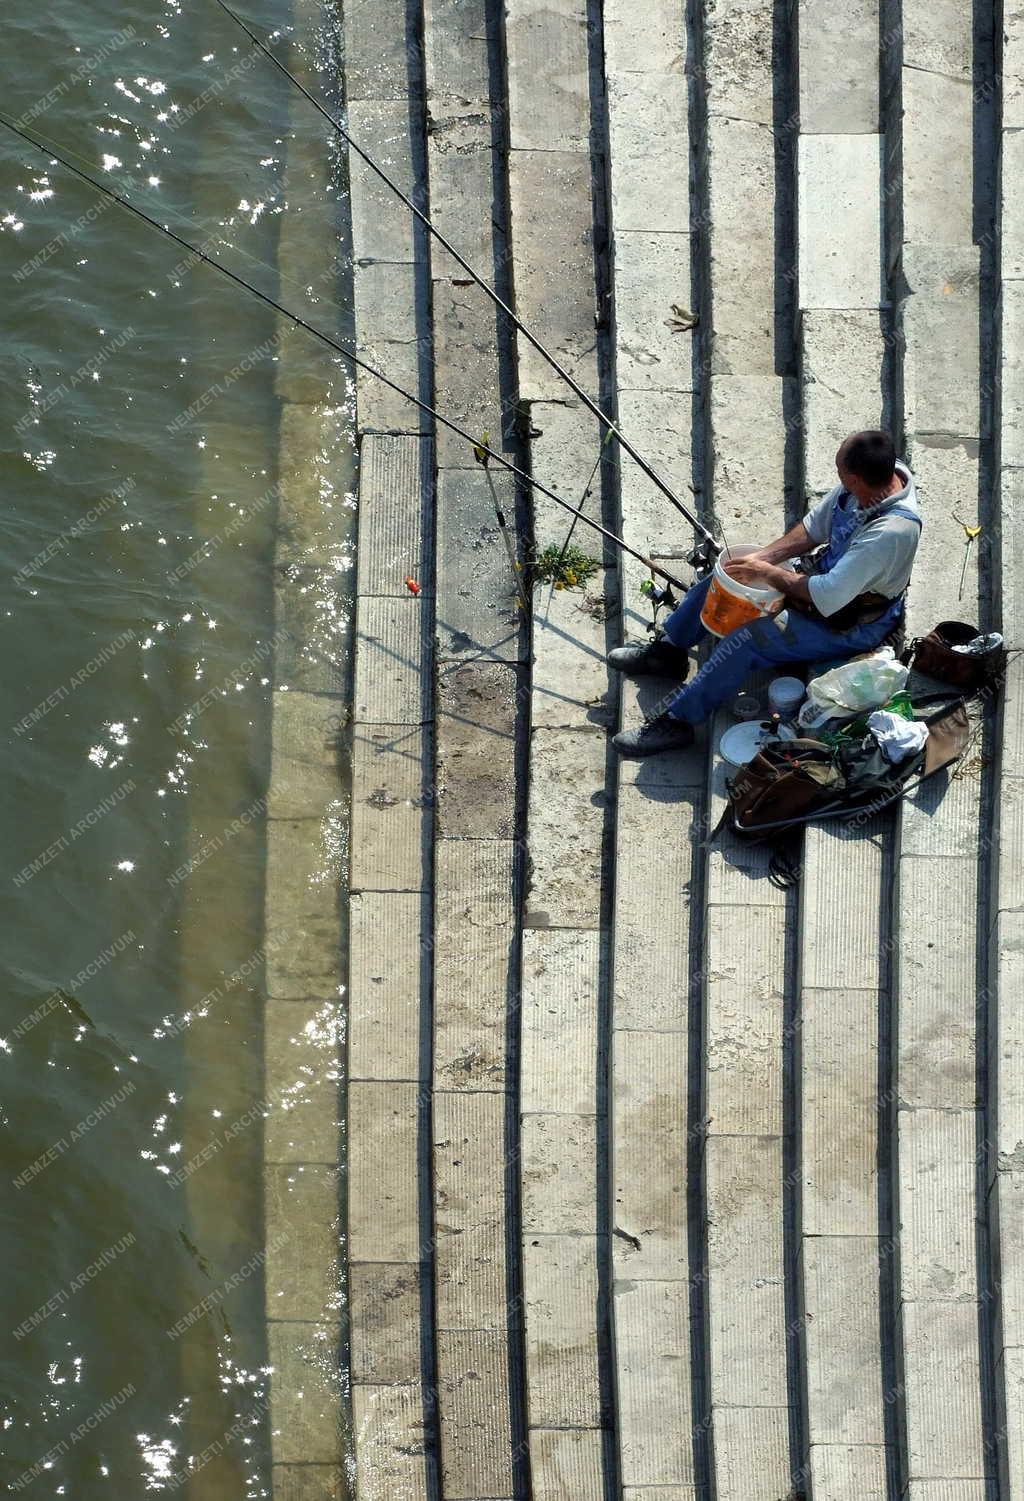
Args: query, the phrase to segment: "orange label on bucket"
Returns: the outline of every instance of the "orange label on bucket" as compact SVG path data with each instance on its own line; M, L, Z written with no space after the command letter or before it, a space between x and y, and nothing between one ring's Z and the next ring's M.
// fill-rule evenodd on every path
M759 618L763 612L755 602L723 589L717 577L713 577L701 613L702 624L713 634L722 637Z

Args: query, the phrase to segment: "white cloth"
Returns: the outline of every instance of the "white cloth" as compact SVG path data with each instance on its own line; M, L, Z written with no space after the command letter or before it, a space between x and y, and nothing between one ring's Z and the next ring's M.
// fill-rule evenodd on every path
M928 728L923 722L910 721L889 711L877 710L868 717L867 723L886 760L893 764L898 764L921 749L928 737Z

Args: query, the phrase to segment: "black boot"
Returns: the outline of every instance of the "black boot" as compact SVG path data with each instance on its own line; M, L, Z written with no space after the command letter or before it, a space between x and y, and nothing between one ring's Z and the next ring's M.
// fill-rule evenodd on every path
M675 646L663 636L659 635L649 642L629 644L612 650L606 659L609 665L631 677L651 675L672 678L679 682L685 681L689 670L689 656L685 649Z

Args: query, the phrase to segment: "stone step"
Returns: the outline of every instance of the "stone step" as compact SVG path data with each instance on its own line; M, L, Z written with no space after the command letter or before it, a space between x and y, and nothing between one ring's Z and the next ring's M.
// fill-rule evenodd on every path
M695 904L701 859L695 845L702 815L705 753L703 738L697 748L640 762L619 761L612 960L611 1161L614 1351L620 1474L624 1497L689 1501L704 1495L702 1418L692 1380L695 1344L692 1318L700 1299L701 1269L688 1225L694 1204L698 1109L691 1059L700 940ZM640 12L624 0L606 0L603 17L609 132L616 393L621 427L682 500L696 509L691 442L700 383L695 366L698 335L685 322L695 303L690 255L689 148L685 16L661 2ZM657 488L626 455L621 456L619 501L623 536L643 552L680 559L693 543L689 526ZM639 590L649 571L629 558L621 561L620 639L644 637L650 609ZM654 710L669 684L658 680L622 681L619 722L625 728ZM679 577L691 576L684 562L667 565Z
M448 432L438 435L435 713L437 744L433 793L437 811L434 876L433 975L433 1089L434 1293L441 1492L453 1501L491 1501L522 1496L522 1308L517 1255L517 1195L509 1166L517 1152L516 1110L509 1089L514 1063L507 1011L516 981L517 789L523 773L516 754L523 703L522 661L526 647L515 582L496 517L499 506L514 527L516 504L511 475L479 467L467 442ZM494 32L482 0L465 5L425 0L423 38L430 215L482 276L491 278L503 231L493 203L494 156L489 58ZM498 449L505 443L498 322L493 304L433 239L430 248L434 396L437 408Z
M911 1488L943 1479L978 1486L994 1466L983 1402L988 1356L982 1345L986 1291L978 1282L978 1233L986 1100L980 1096L979 1040L986 1030L983 972L988 922L979 901L978 857L983 847L982 776L975 773L905 800L899 810L899 856L894 907L894 1082L898 1103L894 1164L899 1221L900 1367L903 1373L908 1478ZM973 89L974 41L970 15L944 11L941 17L914 0L906 7L902 65L902 248L907 296L903 306L906 457L915 473L925 521L907 608L910 632L921 633L943 618L978 619L988 553L976 545L961 600L958 583L966 539L962 524L978 520L981 293L974 176L980 93Z
M607 1207L597 1192L603 1173L605 1095L599 1084L605 1045L601 1024L607 978L601 932L608 854L608 603L617 593L617 572L601 567L584 589L533 585L527 858L529 872L523 912L523 997L520 1083L522 1242L526 1386L531 1481L534 1496L604 1495L610 1452L603 1431L611 1416L607 1396ZM587 392L598 391L589 35L586 0L508 0L504 7L511 267L517 312ZM602 432L596 421L520 332L515 339L518 394L528 434L531 472L575 507L590 489L584 514L600 520ZM554 501L534 495L531 499L535 547L564 544L573 521ZM579 524L572 541L601 564L601 539Z

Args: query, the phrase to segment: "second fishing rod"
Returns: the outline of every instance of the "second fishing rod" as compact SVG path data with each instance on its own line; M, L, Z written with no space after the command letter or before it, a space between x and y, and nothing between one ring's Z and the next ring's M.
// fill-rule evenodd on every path
M346 127L288 68L225 0L216 0L217 4L245 33L256 47L303 95L346 143L408 209L552 368L686 520L700 539L687 560L702 572L712 566L721 547L711 532L675 494L669 485L637 450L616 424L479 272L474 268L414 201L349 133Z

